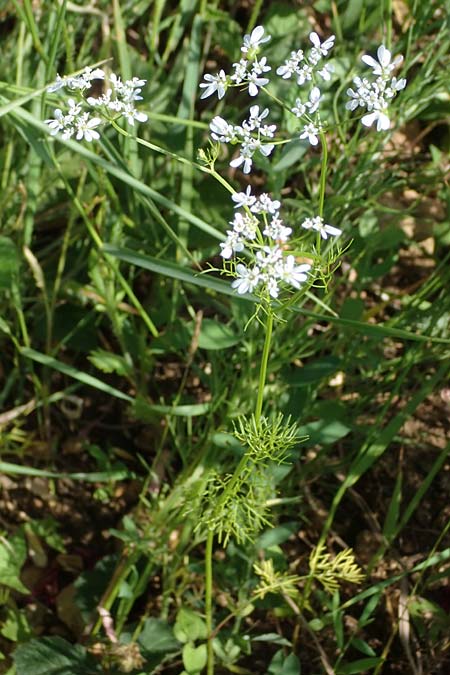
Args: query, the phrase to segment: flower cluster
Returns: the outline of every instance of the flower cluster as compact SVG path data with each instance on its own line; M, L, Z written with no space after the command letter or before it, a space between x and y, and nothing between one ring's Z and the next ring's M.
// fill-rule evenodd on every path
M305 84L310 87L305 98L297 97L291 111L295 116L303 121L303 128L299 138L303 140L308 140L311 145L317 146L320 132L322 128L318 114L319 107L322 97L321 90L316 84L319 78L325 81L330 81L333 68L331 64L323 64L323 59L328 56L334 45L335 36L331 35L322 42L316 32L310 32L309 39L313 46L307 51L300 49L291 52L290 57L277 69L276 73L285 80L295 77L298 86L303 88Z
M271 36L264 36L264 28L258 25L249 35L245 35L241 49L243 55L239 61L233 64L233 71L231 75L226 75L223 69L216 75L207 74L203 77L205 81L199 85L205 90L200 97L203 99L217 93L219 99L223 98L229 86L237 86L246 87L250 96L255 97L258 93L260 88L269 83L269 79L264 75L272 69L267 63L267 57L258 58L260 50L260 46L270 40Z
M246 249L253 254L254 265L247 265L242 262L237 262L235 277L232 286L240 294L254 291L258 288L267 293L273 298L277 298L280 291L280 284L286 284L298 289L307 279L311 267L308 263L298 264L292 254L285 255L284 248L292 233L292 229L284 224L280 216L281 204L279 200L273 200L266 192L257 197L251 193L251 189L249 185L245 191L231 195L237 210L230 225L225 242L221 243L221 254L224 259L230 259L235 253L239 253Z
M301 227L305 229L312 229L318 232L323 240L327 240L329 235L332 236L338 236L343 233L340 229L325 223L321 216L316 216L312 218L307 218L301 223Z
M363 116L361 121L365 126L369 127L376 122L377 131L390 129L390 120L388 114L388 107L390 102L406 85L406 78L397 79L391 76L393 70L397 68L403 61L403 56L397 55L392 61L392 53L382 44L377 51L378 61L369 55L364 55L361 60L372 69L372 75L376 78L371 80L365 78L355 77L353 81L356 90L350 88L346 91L351 100L346 103L346 108L352 111L359 107L367 109L368 113Z
M78 141L83 139L89 142L100 138L100 133L95 129L103 122L101 117L91 116L92 109L98 109L103 118L110 119L112 115L121 115L132 125L137 121L144 122L148 119L147 115L137 110L134 102L142 100L141 91L147 81L135 77L124 82L113 73L109 77L109 86L103 94L97 97L92 96L84 97L85 92L91 88L94 80L105 80L105 72L99 68L93 70L88 67L79 75L75 76L57 77L56 81L47 88L50 93L65 89L78 94L79 99L69 98L67 102L68 109L65 113L58 107L54 112L54 118L45 120L51 130L51 135L61 134L65 140L75 137Z
M249 185L245 192L237 192L232 195L236 211L221 247L221 255L229 264L226 269L234 279L231 286L240 294L255 292L262 297L278 298L281 290L288 285L297 289L310 277L311 265L305 259L298 261L290 249L290 238L294 230L285 224L280 216L281 203L266 193L256 196ZM294 75L298 86L304 86L302 98L297 97L290 112L304 124L299 139L306 139L315 146L322 131L318 111L322 96L320 89L317 85L319 78L326 81L330 79L332 68L322 62L334 45L334 35L322 42L315 32L309 35L312 46L306 53L301 50L294 52L275 72L284 80L289 80ZM266 157L272 154L275 144L276 125L268 123L269 108L252 105L247 119L238 125L232 124L220 116L215 116L210 123L211 136L214 141L239 146L239 154L229 162L231 167L241 167L244 175L252 171L254 154L259 153ZM242 56L239 62L233 64L234 72L228 76L223 69L216 75L206 74L200 86L203 90L201 99L216 94L221 100L230 86L244 85L251 97L256 96L269 81L265 74L271 70L266 58L259 55L262 45L270 40L262 26L257 26L250 35L245 35L241 49ZM301 226L305 229L314 229L322 239L341 235L341 230L325 223L321 216L305 219Z
M276 125L267 124L262 121L269 115L269 109L266 108L260 112L259 106L255 105L250 107L250 113L249 118L243 121L241 125L235 125L229 124L226 120L219 116L214 117L210 124L211 135L213 139L219 142L234 144L240 144L240 152L239 156L230 162L230 166L235 168L243 166L243 172L248 174L252 169L253 155L258 151L264 156L269 156L274 147L274 143L265 143L264 140L273 138L276 130Z
M289 58L285 60L285 64L278 68L276 72L284 79L289 79L295 75L298 86L302 86L305 82L311 82L314 78L316 74L325 81L330 81L332 70L332 66L328 64L323 65L320 69L318 67L323 57L327 57L334 45L335 36L333 35L321 42L317 32L311 32L309 38L313 46L306 54L302 49L296 51L292 51Z

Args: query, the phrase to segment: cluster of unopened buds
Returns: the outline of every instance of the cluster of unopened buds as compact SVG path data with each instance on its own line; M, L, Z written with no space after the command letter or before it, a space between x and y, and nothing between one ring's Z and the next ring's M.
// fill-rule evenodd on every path
M225 240L221 245L221 256L230 263L226 270L235 278L231 285L241 294L256 292L276 299L281 289L286 284L298 289L308 278L311 268L309 263L297 260L288 250L292 228L285 225L280 217L281 202L264 193L258 197L252 194L250 185L246 191L233 194L232 199L242 211L236 212ZM324 130L321 122L319 108L323 97L319 84L330 81L334 70L332 64L323 62L334 46L335 36L331 36L322 41L316 32L310 32L309 39L312 45L306 50L299 49L291 52L289 57L276 70L276 74L284 80L294 79L297 86L302 88L302 94L295 97L295 105L285 106L300 123L298 138L316 146L320 138L324 141ZM202 100L215 94L220 101L230 87L238 87L254 98L263 90L268 96L269 73L272 69L265 56L260 55L262 46L271 39L260 25L245 37L241 47L242 57L234 65L230 75L221 69L217 75L206 74L200 86ZM277 142L275 138L276 124L268 124L269 108L252 104L248 118L238 125L232 124L220 116L215 116L210 123L211 136L214 141L240 147L237 154L230 160L230 167L241 168L245 175L252 171L255 153L269 158ZM388 103L406 84L406 80L391 77L391 73L402 61L401 55L392 60L391 52L382 45L377 51L378 61L367 55L362 57L363 61L372 68L375 82L355 77L356 92L351 89L347 92L351 99L345 106L352 111L360 106L367 109L367 113L362 119L364 126L370 126L376 121L378 130L389 129L390 123L387 113ZM303 220L298 228L317 232L317 242L342 235L340 229L326 223L320 214ZM252 263L244 262L240 254L246 255Z
M144 122L149 118L146 114L137 110L134 102L142 100L141 91L147 81L136 77L124 82L112 72L109 76L109 86L103 94L97 97L91 96L85 97L85 92L90 89L95 80L105 81L106 77L105 73L101 68L91 69L87 66L80 75L63 77L57 76L56 82L48 87L47 91L51 93L64 89L72 93L78 99L68 98L66 112L59 108L54 110L54 118L45 120L49 127L51 135L61 134L62 138L66 140L75 137L77 141L83 139L89 142L100 139L100 135L97 129L103 122L122 115L132 126L136 121ZM93 110L97 111L102 117L92 115Z

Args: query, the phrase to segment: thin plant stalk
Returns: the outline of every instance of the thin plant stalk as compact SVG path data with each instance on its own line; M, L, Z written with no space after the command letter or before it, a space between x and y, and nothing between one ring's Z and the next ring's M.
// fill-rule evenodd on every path
M214 530L208 529L205 554L205 611L207 638L207 675L214 675L214 656L212 638L213 638L212 625L212 599L213 569L212 560L214 537ZM255 410L255 419L257 426L261 418L264 395L264 390L266 381L271 342L273 331L273 313L269 304L266 311L265 334L265 338L260 367L258 389ZM239 476L248 460L245 454L241 459L234 473L235 479ZM222 497L223 500L234 483L233 478L229 484L227 489Z
M205 561L205 611L207 638L207 675L214 675L214 659L212 625L212 597L213 571L212 558L214 538L214 531L209 528L206 542Z
M257 425L260 421L262 410L264 393L265 381L266 383L267 370L273 327L273 314L269 305L267 312L267 318L265 328L265 339L261 361L257 399L255 411L255 419Z

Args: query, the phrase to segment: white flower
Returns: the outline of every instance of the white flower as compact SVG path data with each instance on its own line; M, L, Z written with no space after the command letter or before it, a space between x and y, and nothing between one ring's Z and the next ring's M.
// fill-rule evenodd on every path
M253 66L252 70L247 76L248 85L248 89L249 95L253 97L257 95L259 91L259 88L264 86L268 84L270 80L266 77L260 77L261 73L265 72L266 70L270 70L270 67L265 67L262 71L260 68L258 63L258 67ZM262 59L262 61L266 59Z
M76 102L71 98L69 98L68 101L69 108L68 112L65 117L65 124L72 124L75 119L81 112L82 108L81 104Z
M300 118L305 114L306 110L306 105L301 102L300 98L296 98L295 105L292 109L291 107L291 111L296 117Z
M237 84L239 84L246 79L248 74L247 71L248 61L245 59L240 59L239 62L233 64L234 69L234 73L232 74L230 79Z
M378 109L362 117L361 121L364 126L368 127L372 126L375 122L377 123L376 127L377 131L388 130L390 127L390 120L386 113L382 109Z
M325 223L322 217L317 216L312 218L306 218L301 225L304 229L312 229L319 232L322 238L326 240L328 237L328 235L333 236L339 236L343 231Z
M258 224L258 220L255 216L247 214L241 214L239 212L235 214L233 221L229 224L232 224L234 232L245 239L250 240L254 240L256 236Z
M246 267L243 263L238 263L236 267L237 278L231 284L239 294L251 293L261 281L261 275L258 266L251 268Z
M219 116L215 116L210 123L211 136L215 140L226 143L234 141L236 139L236 135L235 130L233 125L229 124L226 120Z
M242 127L247 131L252 131L261 127L262 120L268 116L270 111L266 107L260 114L258 105L254 105L250 107L250 114L249 118L242 123Z
M292 51L289 59L285 60L285 64L279 67L276 72L279 75L284 79L289 79L298 69L298 65L304 58L304 54L302 50Z
M57 91L62 88L64 88L67 84L68 79L66 77L62 77L61 78L59 74L57 74L56 81L51 85L47 87L47 91L50 93Z
M391 61L392 57L391 52L384 45L380 45L377 50L378 61L369 55L362 55L362 61L371 67L374 75L379 75L383 77L389 77L390 72L402 63L404 57L398 54L393 61Z
M316 32L311 32L309 36L310 40L313 45L313 50L310 51L316 50L321 56L327 56L329 52L334 46L335 36L333 35L329 36L322 44L319 37Z
M220 243L221 251L220 255L226 259L230 259L234 252L241 252L244 248L244 244L241 236L237 232L228 230L227 233L227 237L224 243Z
M205 88L200 98L204 99L212 95L217 92L218 98L219 100L222 99L226 92L228 85L227 75L226 77L224 70L220 70L218 74L216 75L205 74L204 77L205 82L199 84L200 88Z
M317 71L317 73L322 79L326 81L330 81L331 77L331 73L335 72L334 71L334 68L332 64L325 64L323 68L322 69Z
M146 84L147 80L146 79L142 79L135 77L134 77L130 80L126 81L127 86L135 88L142 87Z
M60 109L55 109L54 113L55 119L48 119L43 122L48 125L51 130L50 133L52 135L56 135L60 131L64 129L64 115Z
M137 120L139 122L145 122L148 118L147 114L140 112L130 103L126 103L123 108L122 115L126 118L129 123L134 126L134 120Z
M266 271L273 274L276 267L282 258L282 252L279 246L269 247L271 246L264 246L261 250L257 252L256 257L261 270Z
M305 104L308 109L310 114L312 114L318 110L321 99L321 93L319 87L313 87L310 93L309 97L309 101Z
M248 53L253 54L258 51L261 44L268 42L271 38L271 36L264 36L264 27L262 26L255 27L250 35L245 35L244 37L243 46L241 47L241 51L246 54Z
M279 289L277 281L277 277L269 277L266 279L266 283L267 289L271 297L275 299L278 297L279 293Z
M97 68L93 70L89 67L86 67L82 75L85 79L90 81L94 79L104 79L105 75L104 71L100 68ZM145 83L145 81L142 82Z
M263 234L269 237L275 241L278 241L285 244L288 240L292 232L292 228L285 226L280 218L278 213L275 213L263 231Z
M102 123L102 119L96 117L92 118L89 117L89 113L83 113L76 122L76 130L77 128L76 139L81 141L83 138L87 141L90 142L95 139L96 140L100 139L100 135L95 129L98 125Z
M314 146L318 144L318 136L320 129L316 126L311 123L304 126L303 131L299 138L302 140L304 139L308 139L309 143Z
M280 209L281 205L280 200L272 200L267 193L262 193L251 208L252 213L260 213L267 212L265 213L275 214Z
M392 98L400 91L406 87L407 81L404 77L399 80L395 77L393 77L388 88L385 90L385 94L388 98Z
M251 187L252 186L248 185L245 192L234 193L231 198L235 203L235 208L241 208L245 206L248 207L252 207L255 203L257 198L251 194Z
M311 266L308 264L303 264L297 265L293 255L288 255L283 261L280 271L280 279L296 288L299 288L301 284L307 281L308 275L307 273L311 270Z
M297 76L297 83L300 87L302 85L307 81L312 81L313 70L312 66L306 64L300 68L296 70Z

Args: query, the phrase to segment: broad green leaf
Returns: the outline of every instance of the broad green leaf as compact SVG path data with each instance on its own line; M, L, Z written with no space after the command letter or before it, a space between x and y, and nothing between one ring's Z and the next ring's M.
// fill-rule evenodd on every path
M165 621L154 618L148 618L145 622L142 630L138 638L138 642L143 651L150 654L157 653L169 653L178 650L180 646L179 642L174 638L173 630Z
M61 637L43 637L45 638L34 639L18 647L14 653L13 657L18 675L100 675L102 670L95 660L82 646L71 644Z
M203 619L197 613L190 609L182 607L178 612L174 628L174 634L178 641L185 643L199 639L206 639L206 625Z
M25 611L12 607L8 607L7 611L0 628L0 634L8 640L17 643L22 643L29 639L33 636L33 631L29 624Z
M25 594L30 592L20 579L21 568L25 562L27 555L27 547L23 532L19 531L17 533L7 538L3 537L0 540L0 586L2 585Z
M91 352L87 359L98 369L106 373L115 373L121 376L129 375L132 369L123 356L106 351L106 350L99 349Z
M298 530L298 523L287 523L267 530L257 539L256 548L264 550L275 545L279 545L287 541L292 534Z
M207 661L207 651L206 644L202 644L196 647L190 643L184 645L182 652L183 664L188 673L194 675L201 672L205 666Z
M229 327L222 324L216 320L208 319L204 319L201 325L201 329L199 339L198 341L199 347L208 350L221 350L229 348L237 344L241 338L234 333Z
M370 669L374 668L379 665L382 661L382 657L368 657L370 658L360 659L352 662L341 666L340 665L336 672L336 675L362 675L360 674L366 672Z
M319 381L325 377L331 376L339 367L342 361L338 358L333 356L327 356L316 360L303 366L290 370L287 374L285 379L291 386L302 387L308 386L313 383Z
M349 434L351 429L339 420L318 420L320 421L311 422L299 427L299 436L303 437L307 437L306 444L309 445L328 445L334 443Z
M118 557L115 555L107 555L99 560L93 569L87 570L78 575L74 583L75 589L75 603L86 623L92 621L94 617L98 616L97 611L97 606L108 584L108 580L111 579L118 565Z
M301 675L301 666L298 657L292 653L285 657L283 650L279 650L274 656L271 661L268 670L268 674L273 675Z
M252 638L252 642L267 642L271 644L275 644L288 647L293 646L291 642L277 633L265 633Z

